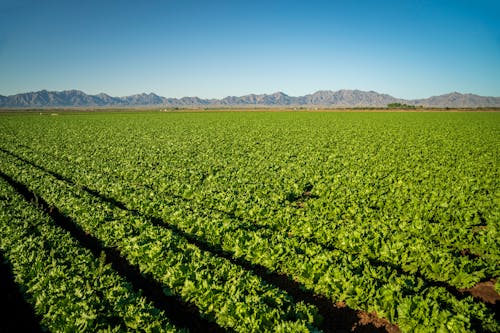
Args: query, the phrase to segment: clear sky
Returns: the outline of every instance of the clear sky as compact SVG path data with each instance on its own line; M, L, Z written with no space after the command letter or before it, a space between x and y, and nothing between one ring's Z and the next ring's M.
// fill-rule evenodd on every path
M79 89L91 94L104 92L116 97L149 91L167 97L197 96L207 98L281 91L294 96L325 90L351 89L372 90L403 98L422 98L454 91L500 97L500 1L496 0L344 1L202 0L141 0L0 0L0 95L7 95L30 91Z

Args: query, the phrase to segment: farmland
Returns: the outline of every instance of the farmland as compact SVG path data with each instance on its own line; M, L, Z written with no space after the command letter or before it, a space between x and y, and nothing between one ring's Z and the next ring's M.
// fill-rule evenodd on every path
M252 112L102 113L0 115L0 252L4 270L3 279L15 283L25 301L21 321L51 331L142 331L333 332L338 331L499 332L500 268L500 113L465 112L461 113Z

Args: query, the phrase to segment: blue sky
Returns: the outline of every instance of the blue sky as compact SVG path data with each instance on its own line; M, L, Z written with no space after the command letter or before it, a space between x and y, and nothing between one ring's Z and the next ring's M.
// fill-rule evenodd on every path
M321 90L356 89L376 91L403 98L421 98L455 91L500 97L500 1L493 0L459 1L403 1L260 1L220 1L168 0L160 1L78 0L0 0L0 95L6 95L43 89L54 90L78 89L92 94L104 92L116 97L149 91L167 97L196 96L210 98L281 91L294 96Z

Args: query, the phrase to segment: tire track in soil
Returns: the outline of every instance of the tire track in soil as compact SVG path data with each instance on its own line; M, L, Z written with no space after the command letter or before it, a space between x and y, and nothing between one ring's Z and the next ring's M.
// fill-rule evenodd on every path
M34 193L25 185L18 182L0 170L0 177L10 184L24 199L51 217L57 226L70 233L73 238L76 239L81 246L89 250L96 258L100 257L101 253L105 253L105 262L109 264L123 277L131 284L136 292L142 291L142 294L153 303L156 308L163 310L170 322L179 327L187 328L193 332L225 332L225 330L215 323L209 321L201 316L196 306L192 303L186 302L179 297L165 295L161 284L149 276L144 276L136 265L130 264L127 259L123 257L118 249L103 246L97 238L85 232L70 218L61 213L56 207L50 205L42 198Z

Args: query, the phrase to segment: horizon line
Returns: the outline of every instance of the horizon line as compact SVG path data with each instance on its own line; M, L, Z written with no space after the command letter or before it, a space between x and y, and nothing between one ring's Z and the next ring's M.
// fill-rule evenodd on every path
M72 88L74 89L55 90L43 89L23 92L7 95L0 94L3 97L13 97L11 96L43 92L53 93L72 92L80 92L86 95L93 96L97 96L103 94L113 98L122 98L140 95L150 95L152 94L161 98L172 99L197 98L204 100L220 100L233 97L258 96L271 96L277 94L283 94L289 97L302 97L322 92L331 92L335 93L345 91L357 91L367 93L374 93L382 95L387 95L394 98L408 101L425 99L447 95L455 94L464 95L472 95L484 97L500 98L500 96L491 96L475 94L476 93L453 91L441 94L432 95L427 97L413 98L405 98L397 97L388 93L383 93L373 90L351 89L340 89L336 90L326 89L320 89L313 92L300 95L290 95L281 90L270 93L250 93L239 95L226 95L220 98L214 97L200 97L196 95L186 95L182 97L167 97L151 91L146 93L147 92L136 93L128 95L111 95L105 92L93 93L89 93L83 90Z

